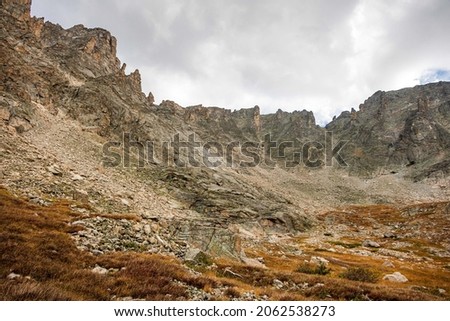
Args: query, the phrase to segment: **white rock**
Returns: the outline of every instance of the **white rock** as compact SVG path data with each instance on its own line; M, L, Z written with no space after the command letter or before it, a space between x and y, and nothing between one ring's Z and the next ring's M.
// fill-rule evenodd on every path
M91 270L92 272L97 274L104 275L108 274L108 269L98 266L97 266Z
M200 249L196 248L190 248L186 251L184 259L187 261L194 261L198 255L202 252Z
M266 268L265 264L256 259L250 258L244 256L242 257L241 255L241 261L245 264L252 267L261 268Z
M72 178L70 178L74 181L80 181L84 179L81 175L77 174L72 174Z
M148 225L144 225L144 232L146 235L150 235L152 234L152 230L150 225L146 224Z
M138 223L134 225L133 226L134 231L138 232L142 230L143 227L142 224Z
M126 206L129 207L130 206L129 201L125 199L121 199L121 203Z
M281 281L277 279L274 279L273 284L273 286L277 288L278 289L282 289L284 287L284 283Z
M391 268L395 267L393 263L390 261L387 260L383 262L382 266L385 267Z
M7 277L7 279L12 280L19 278L21 278L21 275L20 274L12 273L14 272L10 273Z
M59 168L55 165L50 165L52 166L48 166L47 169L49 172L56 176L62 176L62 172L60 168Z
M408 279L403 275L399 272L393 272L395 273L385 275L383 278L383 280L388 280L388 281L401 283L408 282Z
M366 240L361 244L365 247L379 248L380 246L381 245L376 242L371 240Z
M160 229L161 230L160 226L156 223L151 223L151 225L150 225L153 232L155 233L159 233Z
M313 256L313 258L312 256L309 262L312 264L322 264L326 265L330 262L328 260L322 257Z

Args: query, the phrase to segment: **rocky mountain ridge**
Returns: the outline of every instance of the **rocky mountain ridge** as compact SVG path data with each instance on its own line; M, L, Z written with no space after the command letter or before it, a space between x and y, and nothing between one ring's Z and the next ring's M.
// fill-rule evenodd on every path
M177 132L185 136L194 131L203 142L213 140L226 143L234 141L263 142L265 134L270 133L273 141L309 142L318 142L324 145L325 131L332 131L335 141L344 140L350 142L340 151L349 165L348 170L353 175L366 177L405 170L412 179L419 180L429 177L446 177L449 172L448 164L450 85L446 83L438 83L390 92L378 92L360 105L359 111L344 112L324 128L316 125L313 113L305 111L289 113L280 111L271 115L261 115L258 107L233 111L221 108L197 106L184 108L169 100L156 105L152 94L145 96L141 91L140 75L138 70L128 75L116 56L116 40L108 31L98 28L88 29L79 24L66 30L49 22L29 16L31 1L24 1L18 6L4 0L3 7L4 31L12 26L16 27L15 38L5 37L3 75L3 91L29 104L33 101L55 110L62 109L84 126L95 130L103 136L128 132L142 140L170 141ZM22 131L30 129L32 119L27 115L33 111L26 105L12 110L17 116L10 122ZM30 68L20 68L24 63Z
M81 250L100 255L111 252L132 251L170 254L189 261L201 253L235 260L264 269L263 260L257 260L261 247L271 253L302 258L297 238L308 237L307 247L337 251L331 244L344 244L337 250L346 254L372 256L377 254L363 249L345 250L346 243L341 238L373 238L392 230L412 233L416 227L404 222L404 212L397 219L405 225L381 221L375 229L356 222L346 227L339 218L348 214L344 206L389 204L389 213L397 213L396 207L417 206L419 213L423 203L449 200L450 148L450 84L445 82L388 92L378 92L364 102L357 111L344 112L324 128L317 125L313 113L305 110L261 115L259 106L233 111L224 108L197 106L183 107L168 99L156 104L152 93L142 94L139 70L128 74L116 55L116 39L106 30L98 28L91 29L78 25L66 30L58 25L30 16L31 0L2 0L0 12L0 146L0 186L34 203L47 207L61 199L73 202L72 209L82 217L70 223L73 239ZM437 240L431 250L445 258L449 250L448 242L421 218L419 227L413 237ZM447 205L443 202L436 216L446 226ZM326 157L335 148L348 167ZM400 260L402 253L387 248L384 256L396 255ZM405 258L420 262L419 254L413 253ZM361 213L351 208L350 213Z

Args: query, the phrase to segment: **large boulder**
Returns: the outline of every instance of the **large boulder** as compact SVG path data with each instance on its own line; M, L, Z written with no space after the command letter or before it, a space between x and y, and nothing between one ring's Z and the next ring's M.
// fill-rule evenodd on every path
M401 283L408 282L408 280L404 275L399 272L393 272L395 273L385 275L383 278L383 280L385 280L393 282Z

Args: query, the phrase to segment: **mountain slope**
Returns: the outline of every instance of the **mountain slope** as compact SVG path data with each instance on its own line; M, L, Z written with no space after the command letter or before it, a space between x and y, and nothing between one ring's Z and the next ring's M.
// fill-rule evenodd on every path
M18 197L48 208L64 200L78 216L69 222L71 238L80 250L99 256L112 252L128 252L161 253L189 261L196 258L198 253L229 259L261 269L286 269L283 259L296 264L317 256L316 250L335 250L353 263L363 256L379 256L374 259L402 258L397 250L398 244L387 242L385 254L366 251L362 245L364 238L378 237L379 231L391 232L391 223L408 233L412 230L395 208L449 200L449 173L450 83L440 83L372 95L357 111L345 112L324 128L315 124L314 114L307 111L261 115L258 106L234 111L223 108L198 106L182 107L172 101L154 102L153 95L142 93L139 70L129 74L116 56L116 39L106 30L98 28L91 29L78 25L66 30L59 26L30 16L31 0L2 0L0 14L0 166L0 184ZM436 216L442 226L427 225L421 215L415 237L423 241L432 236L432 245L424 241L405 258L418 264L414 268L436 269L439 275L446 266L449 244L435 229L447 227L448 207L438 205ZM398 221L378 222L373 230L359 224L359 213L384 213L386 205ZM349 166L340 166L334 159L332 167L326 162L330 147L340 146L337 151ZM423 252L437 262L436 267L416 263ZM349 212L355 213L347 225L339 220ZM356 251L347 251L345 245L358 243ZM355 205L370 205L368 209L355 210ZM339 139L349 141L341 147ZM418 284L426 284L429 280L421 279ZM242 274L249 273L238 264ZM342 265L332 267L340 272ZM334 259L330 253L321 255ZM332 143L327 133L332 132ZM420 212L424 205L417 205Z

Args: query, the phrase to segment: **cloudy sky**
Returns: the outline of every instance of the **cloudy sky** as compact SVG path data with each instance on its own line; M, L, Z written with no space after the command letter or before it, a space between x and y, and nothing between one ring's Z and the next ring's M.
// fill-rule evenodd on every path
M109 30L118 40L118 54L121 61L127 63L127 73L139 68L144 92L152 91L157 102L168 98L184 106L199 104L235 109L259 105L264 113L274 112L279 108L288 111L305 109L314 111L318 122L324 124L341 111L355 108L376 90L391 90L439 80L450 80L450 0L342 0L338 1L312 0L183 0L77 0L33 0L32 14L60 24L66 28L81 23L88 27L101 27Z

